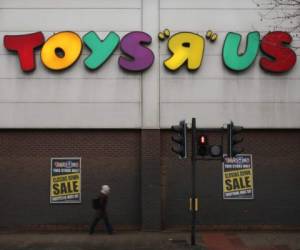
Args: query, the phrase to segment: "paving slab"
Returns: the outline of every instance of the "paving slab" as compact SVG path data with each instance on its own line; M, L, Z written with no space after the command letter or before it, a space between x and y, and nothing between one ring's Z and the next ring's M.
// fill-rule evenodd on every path
M120 232L113 235L108 235L104 233L96 233L92 235L82 232L73 233L69 232L45 233L0 233L0 250L188 250L186 249L195 250L300 250L300 232L217 232L213 231L209 232L200 232L196 234L197 242L197 246L190 247L190 232L138 232Z

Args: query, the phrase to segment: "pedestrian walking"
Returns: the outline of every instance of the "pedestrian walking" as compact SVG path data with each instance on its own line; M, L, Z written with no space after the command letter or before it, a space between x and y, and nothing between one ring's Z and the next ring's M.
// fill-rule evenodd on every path
M110 192L110 187L107 185L103 185L101 189L100 194L97 198L93 200L93 208L96 210L94 218L90 226L89 233L89 234L93 234L95 230L95 228L98 222L102 219L103 219L108 235L113 233L113 231L112 227L109 221L108 215L106 209L108 201L108 196Z

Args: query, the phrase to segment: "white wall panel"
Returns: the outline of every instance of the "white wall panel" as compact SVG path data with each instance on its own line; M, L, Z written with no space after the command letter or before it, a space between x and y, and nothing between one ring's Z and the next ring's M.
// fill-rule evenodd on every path
M168 28L172 31L175 30L179 30L183 31L188 30L201 30L210 29L218 31L251 31L255 30L264 31L269 30L270 26L275 20L267 20L263 22L260 20L260 16L257 10L251 9L215 9L211 10L201 9L161 9L161 13L160 17L161 21L160 25L161 29ZM288 21L285 22L289 25ZM281 24L284 25L284 22Z
M130 80L122 79L71 79L59 78L57 79L0 79L0 103L7 102L37 102L35 103L44 102L79 102L77 103L84 102L92 103L103 102L125 102L140 102L140 81L131 79Z
M138 103L87 103L7 103L1 103L0 108L0 123L2 128L84 128L139 128L141 123L140 118L140 104Z
M260 53L253 65L248 70L238 73L230 71L222 63L222 49L226 34L230 32L240 32L243 37L240 50L243 51L246 45L246 36L248 32L259 30L262 38L268 31L277 30L289 31L291 27L289 19L281 20L275 17L281 16L285 9L279 8L269 12L266 5L259 6L252 0L237 1L233 0L216 1L206 0L201 1L193 0L182 1L178 0L161 0L160 30L168 28L172 34L182 31L190 31L205 36L206 30L212 30L218 34L219 38L214 44L206 40L204 57L201 68L195 72L190 72L184 67L176 72L170 72L163 67L163 60L170 56L167 46L167 41L160 42L161 66L160 73L161 127L167 128L183 119L189 120L193 117L199 118L197 123L199 127L219 127L231 120L246 127L253 128L278 128L282 127L291 128L299 128L300 124L300 77L299 55L300 40L293 31L292 35L294 39L292 46L298 56L298 63L290 72L283 74L270 74L260 69L259 65ZM261 14L268 12L268 18L261 19ZM280 28L274 26L280 21Z
M141 11L138 9L0 9L0 31L29 31L33 30L38 31L50 31L54 30L59 31L69 30L74 31L88 31L92 30L105 31L115 30L113 31L124 31L141 30Z
M55 72L47 70L40 61L40 50L36 51L37 69L29 74L21 71L17 55L8 51L1 45L0 54L0 127L5 128L141 128L141 73L131 74L120 69L117 61L121 53L118 48L112 57L100 68L94 71L90 71L85 68L83 61L91 52L85 47L78 61L70 68L61 72ZM115 31L122 37L130 31L141 30L141 0L93 0L89 1L69 0L51 1L29 0L24 1L18 0L11 1L0 0L0 38L2 42L5 35L30 33L40 31L44 33L46 39L56 32L68 30L77 32L81 37L89 31L96 31L102 40L109 31Z
M183 1L165 0L161 0L161 8L166 9L164 8L173 9L180 8L178 9L192 8L211 9L215 10L216 9L254 9L261 10L262 4L260 4L264 1L254 0L244 0L240 1L234 0L225 0L217 1L219 0L214 1L210 0L189 0ZM271 7L274 3L271 2L273 1L266 1L263 5L264 8ZM285 8L294 8L294 6L285 6Z
M172 124L176 124L183 119L190 121L192 117L197 118L197 127L201 128L216 127L221 127L226 123L232 121L247 128L300 128L300 103L165 103L161 105L161 128L170 128Z
M179 9L188 8L210 8L215 9L222 8L220 9L248 8L257 8L257 6L254 2L253 0L241 0L243 1L229 0L216 1L208 0L200 0L202 1L196 0L177 1L171 0L161 0L161 8L181 8Z
M168 103L170 102L175 103L206 103L204 102L219 103L234 102L239 103L256 102L260 103L271 102L300 102L300 85L298 80L266 80L254 79L256 80L242 79L237 80L233 79L204 79L184 81L182 80L169 79L161 82L161 103Z
M159 128L168 128L183 118L190 119L195 116L199 127L218 127L231 120L248 128L300 128L300 76L299 63L300 49L296 50L298 57L298 63L292 71L282 75L267 74L259 68L259 55L254 65L245 72L235 73L226 69L222 62L222 45L228 31L238 32L243 35L241 50L245 47L247 33L256 30L260 31L262 36L274 27L277 21L272 20L272 15L278 15L277 10L273 11L267 20L262 21L260 14L267 10L265 4L263 9L252 0L224 0L220 1L202 0L154 0L92 0L88 1L72 0L49 1L31 0L0 0L0 39L9 34L19 34L43 31L46 39L55 32L67 30L78 32L81 37L91 30L96 31L103 40L108 31L115 31L122 37L129 31L142 30L152 35L154 44L150 45L156 57L153 67L142 74L134 74L122 71L116 63L121 52L118 48L112 57L98 70L91 72L84 68L83 61L91 52L85 47L79 61L69 69L61 73L48 71L42 66L39 57L39 51L36 52L37 68L34 72L27 74L21 72L17 56L0 46L0 127L13 128L76 128ZM165 28L169 28L172 34L181 31L190 31L204 35L209 28L218 33L219 39L214 43L206 42L205 54L201 68L192 74L184 68L175 73L167 71L162 64L163 60L169 56L167 41L158 42L157 33ZM288 30L291 26L288 19L281 24L281 30ZM300 47L300 40L294 34L293 47Z
M0 8L23 8L27 9L34 8L118 8L116 9L123 8L140 8L141 4L139 0L90 0L86 1L78 0L54 0L50 1L44 0L0 0Z

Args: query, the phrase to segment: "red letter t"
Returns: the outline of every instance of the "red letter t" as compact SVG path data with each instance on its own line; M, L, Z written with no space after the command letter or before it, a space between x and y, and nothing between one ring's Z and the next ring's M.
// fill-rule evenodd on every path
M22 70L27 72L29 71L33 71L35 68L35 64L34 49L39 47L40 46L44 43L44 36L42 32L36 32L36 33L21 35L8 35L4 36L4 44L5 48L11 51L16 51L18 54Z

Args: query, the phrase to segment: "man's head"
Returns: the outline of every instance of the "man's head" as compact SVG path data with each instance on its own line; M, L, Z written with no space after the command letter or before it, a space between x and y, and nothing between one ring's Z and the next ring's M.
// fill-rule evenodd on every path
M110 192L110 187L107 185L103 185L101 189L101 193L106 194L104 195L108 195Z

